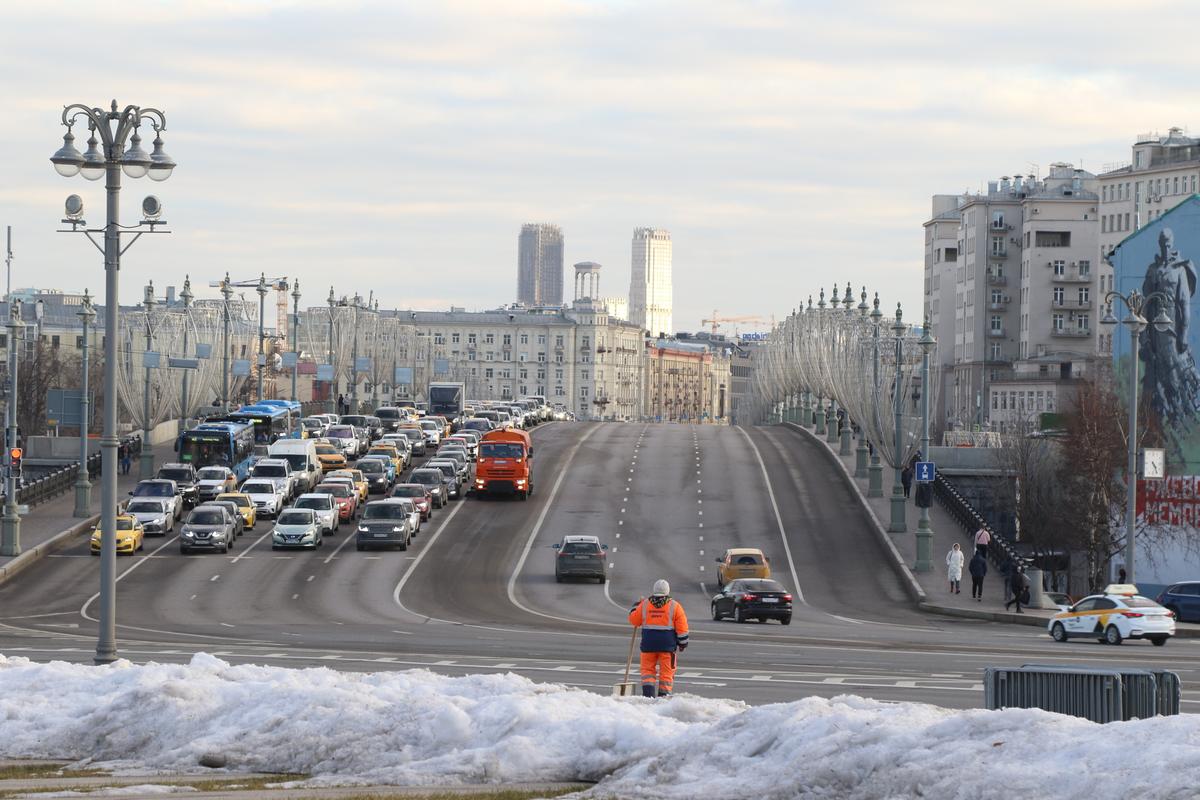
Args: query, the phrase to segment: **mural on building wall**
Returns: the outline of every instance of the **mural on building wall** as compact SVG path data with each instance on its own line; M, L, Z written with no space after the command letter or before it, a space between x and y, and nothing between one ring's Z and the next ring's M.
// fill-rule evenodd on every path
M1148 297L1157 292L1160 296L1149 300L1143 314L1150 323L1162 312L1171 323L1169 330L1159 332L1152 324L1141 334L1139 349L1142 367L1139 390L1161 421L1168 440L1168 473L1174 476L1200 475L1200 371L1196 363L1196 353L1200 352L1200 297L1197 293L1197 263L1200 259L1200 196L1193 196L1166 214L1146 224L1119 244L1109 259L1114 269L1114 289L1126 296L1134 289ZM1114 375L1123 397L1128 401L1130 344L1128 331L1123 325L1113 327ZM1114 304L1114 314L1124 319L1124 308Z

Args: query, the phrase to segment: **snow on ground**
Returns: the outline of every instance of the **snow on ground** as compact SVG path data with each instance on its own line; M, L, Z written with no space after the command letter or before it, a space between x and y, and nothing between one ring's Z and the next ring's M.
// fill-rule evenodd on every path
M1106 725L1031 710L953 711L913 703L891 704L850 696L750 707L741 703L682 696L667 701L621 700L508 675L446 677L419 670L368 674L228 664L202 653L186 665L134 665L123 661L105 668L0 657L0 756L87 759L118 769L196 771L201 753L222 752L236 771L309 773L316 783L439 784L574 781L601 781L587 796L625 798L880 798L1192 798L1200 789L1200 717L1189 715Z

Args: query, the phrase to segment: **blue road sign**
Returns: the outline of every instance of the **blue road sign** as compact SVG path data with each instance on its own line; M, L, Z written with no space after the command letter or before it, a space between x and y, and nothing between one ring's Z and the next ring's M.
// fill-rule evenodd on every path
M915 465L915 482L924 483L934 482L936 475L936 466L934 462L917 462Z

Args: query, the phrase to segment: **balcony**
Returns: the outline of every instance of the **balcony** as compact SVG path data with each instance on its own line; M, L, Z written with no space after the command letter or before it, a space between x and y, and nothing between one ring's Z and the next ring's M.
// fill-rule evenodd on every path
M987 284L991 286L1006 286L1007 284L1006 276L988 272L986 278Z
M1068 269L1060 273L1056 273L1052 275L1052 281L1056 283L1092 283L1093 277L1090 271L1082 272L1077 269Z
M988 311L1006 311L1010 302L1010 298L1006 297L999 302L988 302Z
M1006 338L1006 330L1003 328L989 328L987 331L987 336L990 338Z
M1055 310L1078 311L1083 311L1090 310L1093 304L1091 300L1065 299L1060 301L1056 300L1052 300L1052 308Z
M1089 338L1093 335L1090 328L1078 329L1080 328L1067 328L1056 328L1051 330L1052 337L1082 339Z
M993 259L1002 259L1007 258L1008 255L1006 247L1002 249L996 250L994 249L989 252L988 258Z

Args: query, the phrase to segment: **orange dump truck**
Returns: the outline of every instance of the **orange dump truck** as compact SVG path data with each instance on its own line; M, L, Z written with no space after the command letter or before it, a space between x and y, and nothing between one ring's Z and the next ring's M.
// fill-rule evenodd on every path
M532 468L532 439L526 431L514 429L499 429L486 432L479 443L473 491L478 494L516 494L524 501L533 493Z

